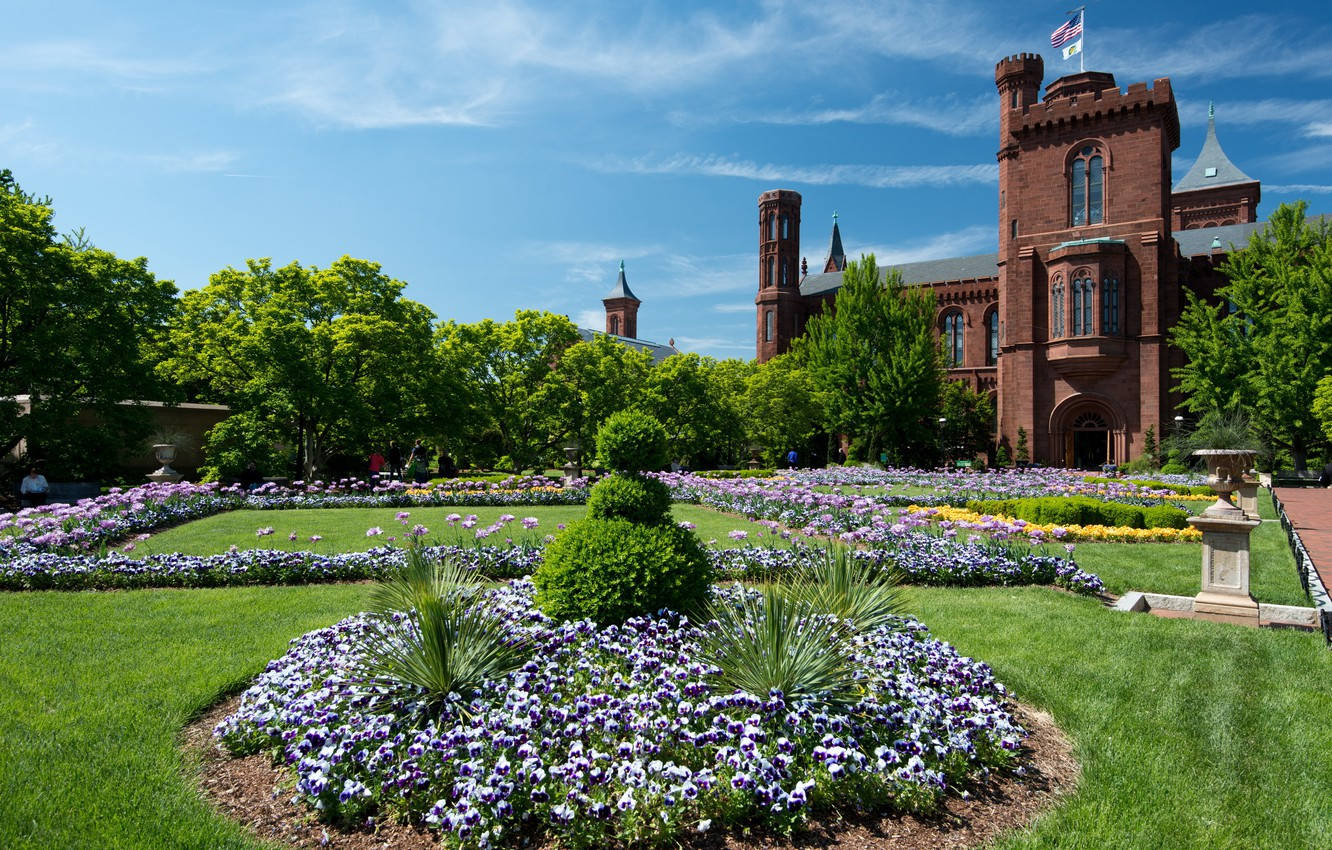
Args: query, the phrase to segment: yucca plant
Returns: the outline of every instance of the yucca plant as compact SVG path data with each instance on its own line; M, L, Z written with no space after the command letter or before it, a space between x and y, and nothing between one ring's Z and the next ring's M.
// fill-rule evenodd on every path
M508 629L502 620L480 609L477 604L481 585L474 574L452 558L435 563L416 548L407 550L407 563L376 587L371 598L376 612L385 617L400 611L406 618L391 634L381 632L365 649L365 670L368 681L414 687L423 691L426 702L439 703L456 693L464 705L484 681L500 677L524 664L530 654L530 640Z
M885 567L856 559L846 547L829 546L806 573L791 583L785 591L787 597L809 607L813 611L850 621L858 630L869 631L895 621L903 607L903 596L899 586L899 572L894 568Z
M789 700L814 699L829 702L854 701L848 629L839 620L812 610L807 604L788 598L786 589L772 584L759 594L741 593L738 599L725 596L710 603L709 614L719 627L709 632L706 650L721 671L720 678L724 686L762 696L778 690Z

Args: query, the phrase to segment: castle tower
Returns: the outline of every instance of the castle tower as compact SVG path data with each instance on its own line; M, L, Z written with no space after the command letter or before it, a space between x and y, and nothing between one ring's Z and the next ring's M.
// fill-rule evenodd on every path
M636 317L641 302L630 290L626 279L623 259L619 266L619 274L615 286L607 297L602 300L606 311L606 333L611 335L637 339Z
M1187 174L1174 186L1172 194L1172 224L1175 231L1254 222L1261 195L1260 183L1244 174L1223 152L1216 135L1214 106L1209 104L1207 133L1201 152Z
M1178 318L1179 296L1171 225L1170 154L1179 144L1178 114L1169 79L1133 84L1122 92L1111 74L1092 71L1073 73L1051 82L1041 100L1037 99L1044 64L1038 55L1022 54L998 62L995 78L1000 103L999 190L999 429L1011 449L1021 426L1027 433L1033 462L1058 466L1094 467L1106 462L1123 463L1140 454L1143 432L1174 417L1167 390L1171 382L1165 332Z
M833 226L829 250L823 271L825 273L842 272L846 267L846 258L837 221L839 215L834 210L833 217Z
M756 328L757 358L760 363L788 350L792 339L800 332L801 300L799 289L800 194L790 190L771 190L759 196L759 284L755 302L757 310Z

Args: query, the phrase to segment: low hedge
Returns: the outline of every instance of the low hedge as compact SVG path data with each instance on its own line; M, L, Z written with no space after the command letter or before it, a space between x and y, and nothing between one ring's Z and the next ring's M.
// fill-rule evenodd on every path
M1148 488L1169 491L1179 495L1212 495L1212 489L1205 485L1195 485L1175 484L1144 478L1113 479L1098 476L1089 476L1085 480L1091 484L1129 483Z
M776 471L771 468L755 469L715 470L706 470L695 473L700 477L714 479L770 478L776 476Z
M1008 516L1034 523L1061 525L1096 525L1135 528L1186 528L1187 512L1169 505L1141 506L1102 501L1088 497L1033 497L1013 499L973 500L967 502L966 509L983 514Z

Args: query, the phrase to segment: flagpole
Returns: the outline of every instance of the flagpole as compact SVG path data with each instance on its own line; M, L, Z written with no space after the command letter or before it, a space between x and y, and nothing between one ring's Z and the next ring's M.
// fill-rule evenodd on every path
M1080 38L1083 42L1082 48L1079 50L1080 72L1085 71L1085 37L1086 33L1085 20L1085 12L1086 6L1084 5L1070 11L1066 14L1072 14L1076 12L1079 16Z

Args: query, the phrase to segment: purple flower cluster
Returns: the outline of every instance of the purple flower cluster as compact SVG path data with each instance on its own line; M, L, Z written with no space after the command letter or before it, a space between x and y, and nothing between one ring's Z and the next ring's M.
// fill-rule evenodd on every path
M1077 593L1094 595L1104 591L1104 585L1097 575L1081 570L1071 556L1060 557L1016 546L1003 546L981 540L964 542L940 536L914 533L901 535L894 545L852 551L852 557L885 567L900 570L906 583L941 586L988 586L1055 585ZM822 548L798 545L788 548L754 546L710 551L712 560L720 575L757 580L777 579L794 571L810 569L823 555Z
M988 667L929 637L923 626L909 620L855 637L850 657L863 694L853 706L789 700L781 693L724 692L702 648L705 628L668 613L599 629L589 621L554 625L532 608L530 582L512 582L481 601L500 619L535 636L538 649L521 670L485 684L471 702L430 709L412 692L366 683L361 668L365 641L390 639L408 621L361 615L295 640L285 656L271 663L214 734L235 753L269 752L295 769L298 794L331 820L392 814L440 829L449 844L489 847L546 831L573 847L604 846L612 841L657 843L712 823L761 823L790 830L814 812L836 807L930 809L950 786L1011 764L1024 733L1006 708L1007 693Z
M368 551L331 555L263 549L234 551L206 557L173 553L151 555L136 560L114 552L103 558L90 555L64 555L21 548L15 557L0 562L0 590L98 590L161 587L215 587L248 585L324 583L378 578L404 563L404 551L390 547L378 547ZM455 557L468 567L494 579L530 575L541 561L541 550L528 546L494 547L440 546L426 548L430 555Z

